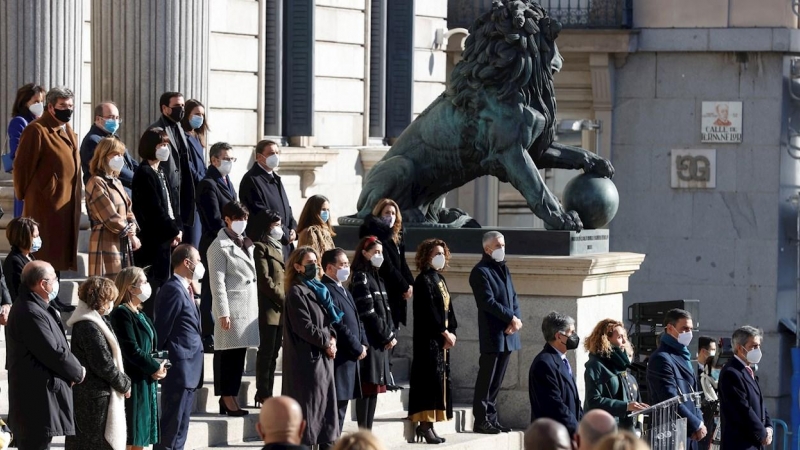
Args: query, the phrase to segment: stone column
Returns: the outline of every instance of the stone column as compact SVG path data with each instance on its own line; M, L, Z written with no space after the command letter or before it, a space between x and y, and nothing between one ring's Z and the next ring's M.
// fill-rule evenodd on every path
M119 0L92 0L92 104L107 100L117 102L123 122L119 134L131 152L136 155L139 138L147 126L160 117L159 97L165 91L178 91L184 94L186 100L195 98L208 107L210 11L210 0L184 0L180 1L146 0L133 1Z

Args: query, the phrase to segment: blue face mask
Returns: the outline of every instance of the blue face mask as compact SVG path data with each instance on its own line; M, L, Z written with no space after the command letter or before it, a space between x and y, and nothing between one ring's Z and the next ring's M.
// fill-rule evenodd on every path
M721 369L712 369L711 374L711 375L713 379L718 381L720 375Z
M325 210L323 210L320 214L322 221L327 223L327 222L329 218L329 211Z
M106 119L104 123L104 126L105 130L112 134L116 134L115 133L119 128L119 121L115 119Z
M200 128L203 124L204 120L203 116L195 115L194 115L190 118L189 123L192 128L192 129L196 129Z
M40 236L38 236L33 239L32 243L31 252L35 253L36 252L40 250L42 246L42 240Z

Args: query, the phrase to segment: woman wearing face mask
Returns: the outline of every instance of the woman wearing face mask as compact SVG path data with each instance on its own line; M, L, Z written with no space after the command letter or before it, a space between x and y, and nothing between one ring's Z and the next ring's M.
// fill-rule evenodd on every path
M19 294L19 289L21 285L21 276L23 268L30 262L35 260L34 253L38 251L42 245L42 240L39 234L38 223L30 217L18 217L11 220L7 226L6 231L6 236L11 248L3 263L3 271L7 285L12 301L16 300Z
M378 394L386 392L390 374L388 351L397 344L396 333L385 285L378 269L384 264L383 245L376 236L369 236L362 239L356 248L352 264L349 288L364 326L369 346L366 357L360 361L360 372L362 392L362 398L356 400L356 412L359 428L372 429Z
M113 310L118 291L113 282L109 279L97 276L90 276L78 289L79 304L66 324L72 326L71 351L86 370L84 381L73 386L74 415L77 434L66 438L65 448L77 450L89 449L108 450L124 450L126 446L126 423L125 400L131 396L131 379L125 374L121 348L106 316Z
M179 194L177 188L171 185L160 164L170 158L169 139L165 130L161 128L149 128L142 136L139 143L138 151L143 161L135 171L132 183L132 208L140 229L138 236L141 241L141 247L133 254L136 265L140 267L150 266L150 282L155 293L171 274L170 261L171 250L182 241L182 223L178 204ZM155 302L148 302L144 309L151 317Z
M628 417L629 413L648 408L647 404L642 403L638 384L629 369L631 362L629 358L627 334L623 324L613 319L604 319L597 324L590 335L584 340L584 346L589 354L589 359L585 365L584 379L585 383L585 401L584 410L601 409L616 417L620 428L633 431L636 423L632 418Z
M282 395L293 397L300 404L307 425L302 435L302 443L308 446L318 445L322 448L330 448L340 435L334 373L334 360L337 351L336 336L332 325L341 321L343 313L336 307L327 288L319 279L318 257L311 247L300 247L290 255L286 265L285 284L286 294L286 306L284 316L284 338Z
M209 129L204 106L199 100L191 99L186 101L185 108L186 112L180 122L185 133L188 146L188 166L191 178L195 186L206 176L206 168L204 158L206 146L206 137ZM183 242L191 243L195 248L199 248L202 231L199 212L195 207L195 218L192 226L185 225Z
M151 289L144 271L137 267L129 267L124 269L116 276L115 283L118 293L115 303L117 307L110 313L110 320L120 346L125 372L131 379L131 394L125 403L127 434L126 444L130 450L141 450L146 447L159 441L158 429L159 420L158 415L157 390L158 382L167 375L166 362L154 359L152 353L157 350L157 337L154 324L145 314L141 313L142 305L151 295Z
M240 408L237 399L240 389L246 354L248 347L258 347L259 343L257 289L256 269L253 255L254 243L244 234L249 214L247 209L241 202L229 202L221 210L227 227L220 230L216 239L207 250L209 284L212 297L212 308L213 316L216 320L214 331L214 385L215 395L219 396L220 414L235 416L247 415L247 411Z
M330 209L330 205L328 199L321 195L315 195L308 199L299 219L297 227L298 239L299 246L311 246L319 256L326 251L333 249L335 246L333 238L336 235L331 224Z
M718 351L709 352L709 353L700 375L699 384L703 392L703 397L701 403L701 411L703 415L703 421L706 426L708 433L705 439L700 443L714 444L719 444L719 436L715 436L720 420L719 383L719 379L722 366L720 357ZM721 343L717 343L717 348L722 348Z
M123 268L133 265L133 253L142 246L136 235L138 229L131 205L131 201L118 177L120 171L124 165L125 145L118 139L109 137L101 140L96 147L94 155L89 165L92 176L85 186L86 204L91 227L89 246L89 275L104 276L112 278Z
M44 111L45 89L32 83L29 83L19 88L11 111L12 118L8 126L7 131L9 146L9 153L13 161L15 157L22 133L25 128L28 124L42 115ZM24 201L14 198L14 217L20 217L22 214ZM3 167L7 172L11 172L11 167Z
M415 262L420 273L414 281L414 305L413 355L410 377L409 421L420 423L415 432L418 441L424 438L428 444L445 443L445 439L438 436L433 427L433 423L452 419L452 392L450 374L450 350L455 344L457 323L450 294L444 278L441 273L447 266L450 256L449 249L444 241L437 239L427 239L418 246Z
M284 279L285 269L281 240L283 236L282 222L278 212L271 210L263 210L252 219L254 230L264 230L260 236L255 236L254 255L258 293L258 323L260 340L256 360L256 388L255 403L257 407L264 401L273 396L274 378L279 351L281 347L283 330L281 316L284 309L285 299Z

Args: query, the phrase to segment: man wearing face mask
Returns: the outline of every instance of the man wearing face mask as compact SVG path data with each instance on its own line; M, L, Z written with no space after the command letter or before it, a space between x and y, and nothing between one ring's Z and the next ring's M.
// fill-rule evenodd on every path
M566 355L567 351L577 349L581 340L575 331L575 320L570 316L556 312L551 312L542 320L542 332L546 343L543 349L535 358L530 367L529 374L529 397L531 405L531 421L541 418L550 418L564 425L571 436L575 435L583 415L583 411L573 369Z
M119 115L119 110L115 103L110 101L98 104L94 109L95 120L80 146L81 165L83 173L83 181L85 186L91 176L89 165L97 146L101 139L108 137L112 137L119 139L116 133L122 122ZM124 164L120 170L118 178L122 183L129 197L131 196L131 185L134 172L139 164L133 160L127 148L123 156Z
M512 351L520 350L521 345L518 333L522 326L520 308L509 270L505 262L505 245L504 236L495 230L484 234L482 241L484 253L480 262L472 269L469 279L478 310L478 323L480 350L479 367L474 391L473 410L475 421L474 429L476 433L493 434L510 431L510 429L499 424L496 401Z
M297 237L296 233L297 223L295 219L285 190L280 177L273 171L279 166L280 156L280 149L275 141L263 140L256 145L255 152L255 162L252 167L243 177L240 184L240 198L252 215L256 215L260 212L267 209L277 211L281 216L284 234L281 239L285 261L294 249L293 243ZM254 224L250 224L246 232L253 236L260 236L263 231L254 229Z
M199 253L190 244L181 244L176 247L171 256L171 266L174 274L161 288L156 295L155 316L155 324L159 350L167 350L172 364L167 377L163 380L161 389L162 407L160 435L160 442L154 446L154 450L182 450L186 442L190 416L194 401L195 393L203 374L203 347L201 339L201 328L199 312L193 298L192 281L199 281L205 275L205 269L200 259Z
M334 370L338 408L339 429L342 430L349 400L361 397L361 382L358 362L366 357L368 342L364 327L360 319L355 302L351 294L342 284L350 276L350 265L345 251L338 247L323 253L321 261L324 272L321 282L325 284L331 294L334 305L344 314L341 321L332 325L337 335L337 351L334 361Z
M762 449L772 443L774 431L773 425L764 403L762 392L752 366L759 363L762 357L761 347L763 334L761 330L745 325L733 332L732 341L735 356L723 368L720 374L719 391L721 410L721 447L727 450L739 450Z
M56 271L77 270L78 239L81 208L81 169L76 135L69 124L74 110L74 94L67 88L58 87L50 89L46 97L47 107L41 118L28 125L23 132L14 162L13 178L16 197L25 201L23 215L35 219L39 224L39 233L45 244L36 256L40 259L50 262Z
M713 337L703 336L698 337L698 352L697 356L698 368L696 373L696 377L699 388L703 388L702 379L704 373L711 375L711 366L706 371L706 365L711 365L714 361L717 349L717 344ZM699 450L704 450L709 449L715 428L714 423L714 418L716 411L716 403L709 402L705 395L701 404L701 410L706 427L708 431L706 437L701 440L699 446Z
M682 394L688 394L698 391L695 372L691 362L691 355L688 347L692 339L693 321L689 312L681 309L672 309L666 313L664 321L664 332L660 335L660 347L651 354L647 368L647 380L649 388L651 405L667 400ZM690 401L677 406L679 416L687 419L687 450L698 450L698 444L707 434L707 429L703 422L701 411L696 407L694 402Z

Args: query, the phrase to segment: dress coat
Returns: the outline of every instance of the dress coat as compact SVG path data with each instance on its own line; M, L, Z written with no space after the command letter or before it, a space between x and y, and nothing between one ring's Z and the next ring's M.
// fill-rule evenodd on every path
M111 134L93 123L89 131L82 141L80 148L80 153L84 184L87 184L91 176L90 167L90 162L93 157L97 146L103 138L109 137L120 138L115 134ZM139 163L133 160L127 148L123 154L124 164L119 174L119 179L128 195L131 196L131 190L133 175Z
M584 407L586 411L593 409L601 409L616 417L620 428L632 431L635 424L633 419L628 416L628 403L633 402L641 402L641 397L636 380L627 369L622 372L614 370L608 358L599 356L591 352L585 366L584 376L585 386L585 400Z
M298 246L310 246L317 252L318 258L321 259L322 255L325 251L332 250L335 246L331 233L325 227L317 225L312 225L301 231L298 236Z
M334 374L334 361L327 356L325 352L330 345L330 337L336 337L336 333L327 314L317 300L314 293L304 284L295 284L288 290L286 298L286 311L284 317L283 340L283 363L282 394L294 398L301 406L307 424L302 439L303 444L312 445L336 441L340 435L336 392Z
M113 279L123 268L133 265L133 253L128 234L129 230L138 231L130 200L120 180L116 177L100 176L92 176L86 185L86 202L90 223L91 231L89 245L89 275L104 276Z
M361 322L355 302L349 291L330 277L324 275L321 280L330 291L333 303L343 314L341 321L332 325L337 336L337 351L334 364L337 398L338 401L360 398L362 394L359 364L358 360L363 350L362 346L367 346L368 342L363 324Z
M764 448L761 443L767 434L766 428L774 428L770 417L764 404L762 392L757 380L746 370L745 366L738 358L734 357L729 360L720 372L719 387L721 430L721 447L726 450L760 450Z
M25 201L23 214L37 221L43 244L38 256L51 264L56 271L77 269L78 238L81 209L81 176L80 159L76 135L68 123L62 128L57 120L46 110L42 117L28 125L23 132L14 162L13 179L16 197Z
M453 415L452 383L450 377L450 358L453 352L444 349L445 340L441 333L448 331L455 334L458 326L453 306L453 299L450 295L444 277L437 271L428 267L417 276L414 283L413 313L414 317L413 344L413 357L411 366L409 402L408 410L409 416L426 411L444 411L447 419L451 419ZM449 297L445 308L445 296Z
M273 240L274 244L255 241L253 253L255 264L258 293L259 321L259 326L269 325L275 326L281 325L281 315L284 311L285 299L284 280L285 266L282 249L279 242Z
M380 275L386 285L386 290L389 296L389 304L392 309L392 317L395 328L406 324L407 314L407 300L402 296L414 282L414 278L408 265L405 256L404 229L401 229L398 244L391 239L392 230L377 217L370 215L364 219L364 223L359 227L359 237L362 238L371 235L377 236L383 245L384 261L379 270Z
M181 125L162 115L157 121L150 125L147 129L155 127L163 128L168 135L171 152L168 160L161 163L171 191L170 197L174 197L178 207L175 214L180 216L182 225L193 226L195 215L195 187L189 163L189 145L186 134Z
M81 382L85 372L79 361L71 352L59 314L53 307L23 285L10 313L6 333L9 403L9 425L16 437L34 438L71 435L75 434L73 411L73 395L70 384Z
M563 362L560 353L551 344L545 344L543 350L534 358L529 371L529 397L531 405L531 422L542 417L553 419L566 427L572 437L575 434L583 414L579 393L574 379Z
M9 146L9 152L12 162L15 157L22 133L29 123L37 119L30 113L29 113L13 117L9 123L7 131ZM23 207L23 203L15 194L14 203L14 217L18 217L22 215ZM7 167L3 167L4 170L9 171Z
M158 419L157 382L151 376L160 369L160 363L150 356L156 349L157 338L154 325L146 314L141 312L135 313L127 306L123 304L114 309L110 315L111 323L120 345L125 372L131 378L131 396L125 402L127 433L127 444L145 447L158 442Z
M514 287L510 272L505 262L497 262L485 253L482 258L471 271L469 281L478 309L478 324L480 353L492 353L516 351L522 348L518 332L507 336L505 330L514 317L520 318L521 314L517 294Z
M10 296L12 301L16 300L19 296L21 284L21 274L24 267L28 263L36 259L32 252L27 256L23 255L16 246L13 246L3 262L3 272Z
M215 166L210 165L206 171L205 176L197 185L197 198L196 202L202 228L202 233L199 250L201 257L205 260L207 250L211 243L216 239L218 232L226 226L222 212L222 208L228 203L237 199L237 193L229 177L223 177ZM250 236L254 241L259 237Z
M389 356L384 347L396 337L395 329L385 287L377 270L370 267L365 270L360 270L352 273L349 289L353 297L369 343L366 358L360 361L360 375L362 384L388 385L390 370L389 363Z
M272 210L278 212L281 218L284 234L281 240L285 261L294 248L289 242L290 231L296 229L297 225L291 206L280 176L276 172L269 173L261 167L258 163L254 163L250 170L246 172L241 181L239 189L241 201L246 205L251 216L255 216L263 210ZM257 239L265 230L256 230L254 222L250 222L246 231L247 235Z
M253 256L253 246L243 251L228 235L225 228L218 231L217 239L210 245L207 255L209 265L208 272L212 297L212 309L215 320L214 337L214 351L241 348L258 347L260 342L258 323L258 293L255 262ZM230 317L231 326L229 330L223 330L218 320L222 317Z

